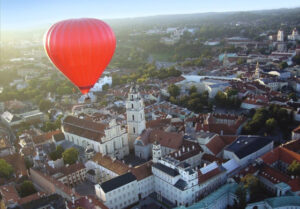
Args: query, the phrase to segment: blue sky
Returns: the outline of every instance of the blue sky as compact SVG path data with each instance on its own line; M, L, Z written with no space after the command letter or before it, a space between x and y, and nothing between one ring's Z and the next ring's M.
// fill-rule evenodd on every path
M146 16L169 14L182 14L193 13L212 12L235 11L243 11L282 8L291 8L300 6L300 0L0 0L1 12L0 10L1 20L1 30L22 29L31 28L50 24L63 19L85 17L93 17L103 19Z

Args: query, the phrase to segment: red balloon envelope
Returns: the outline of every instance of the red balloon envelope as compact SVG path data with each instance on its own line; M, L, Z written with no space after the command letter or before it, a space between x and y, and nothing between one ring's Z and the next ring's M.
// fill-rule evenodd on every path
M78 87L83 94L87 94L97 81L109 63L114 53L116 45L115 35L110 27L104 22L98 19L86 18L80 19L72 19L59 22L53 25L46 33L44 39L44 46L49 57L56 67Z

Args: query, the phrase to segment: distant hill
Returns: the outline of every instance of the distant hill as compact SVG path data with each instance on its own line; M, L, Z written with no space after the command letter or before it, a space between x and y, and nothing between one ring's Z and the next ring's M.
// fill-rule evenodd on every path
M264 10L241 12L214 12L206 13L184 14L162 15L143 17L116 19L108 19L104 21L108 22L116 32L123 29L136 30L143 30L155 27L195 27L203 25L218 24L222 25L227 24L231 24L239 22L250 25L263 24L267 25L272 28L276 29L280 26L290 25L294 27L300 27L300 8L285 9ZM14 39L31 39L35 36L40 38L51 24L52 23L46 23L46 24L37 28L31 28L27 30L19 31L1 31L1 41L4 41Z

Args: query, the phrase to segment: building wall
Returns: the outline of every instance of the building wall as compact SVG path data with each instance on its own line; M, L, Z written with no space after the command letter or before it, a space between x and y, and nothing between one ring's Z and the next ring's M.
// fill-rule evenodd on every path
M90 160L85 163L85 168L86 166L87 170L94 169L99 175L99 179L100 177L101 182L107 181L115 177L119 176L118 174L98 164Z
M54 193L56 189L55 190L55 185L51 183L51 182L47 180L41 175L39 173L32 169L30 169L30 178L34 184L38 185L38 187L43 189L43 191L50 193Z
M151 145L149 144L145 146L141 145L135 143L134 148L135 152L135 156L139 157L143 159L148 160L151 156Z
M117 126L112 128L106 131L106 137L101 138L102 142L102 144L98 141L93 140L66 132L65 132L63 128L62 129L65 135L66 140L70 141L77 145L85 148L89 145L97 152L99 152L105 155L116 157L120 159L122 159L124 156L129 154L128 139L127 133L124 129L120 129L120 125Z
M58 179L60 181L66 185L71 186L69 185L74 185L85 180L86 178L86 168L80 170L78 170L75 172L66 176L62 177Z
M132 150L133 148L135 139L142 133L142 131L146 129L145 115L144 110L144 105L143 100L138 93L129 92L127 101L126 102L126 109L128 130L128 136L129 146Z
M155 191L154 188L155 187L154 184L154 176L152 175L148 177L140 180L138 182L137 180L138 192L139 197L144 198L148 196Z
M99 184L95 186L96 195L99 199L103 201L103 202L108 208L113 209L119 209L124 208L137 202L138 200L138 185L136 180L129 183L107 193L104 192Z
M244 166L248 165L249 163L250 162L258 158L264 154L272 150L273 148L273 142L272 142L268 144L255 152L244 157L245 158L240 159L235 155L236 154L230 151L226 150L224 150L223 158L224 157L226 159L232 159L232 158L236 159L239 164L239 165Z

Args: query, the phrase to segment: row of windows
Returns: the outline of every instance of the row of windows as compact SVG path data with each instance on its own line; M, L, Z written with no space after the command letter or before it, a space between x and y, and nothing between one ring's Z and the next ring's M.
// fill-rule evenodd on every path
M129 199L128 201L125 201L117 206L114 207L114 209L116 209L123 208L135 202L136 202L137 199L135 198L131 198L133 199Z

